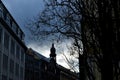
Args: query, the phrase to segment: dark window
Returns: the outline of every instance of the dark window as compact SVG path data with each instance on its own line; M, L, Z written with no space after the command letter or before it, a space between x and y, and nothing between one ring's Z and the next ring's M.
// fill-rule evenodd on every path
M19 64L16 63L15 70L15 75L18 76L19 76Z
M9 49L9 36L5 31L4 38L4 47L7 49Z
M1 70L1 60L2 62L1 57L2 52L0 50L0 70ZM0 72L1 72L1 71L0 71Z
M3 34L2 30L1 25L0 28L0 43L2 43L2 32Z
M3 75L2 76L2 80L7 80L7 76Z
M17 26L16 30L17 36L19 33L19 28Z
M10 18L10 25L12 28L12 20Z
M16 33L16 31L17 27L15 23L13 21L12 26L12 28L15 33Z
M3 55L3 69L7 71L8 69L8 56L4 54Z
M12 53L14 56L15 52L15 43L13 39L11 39L11 48L10 46L11 50L10 48L11 55Z
M20 48L17 44L16 49L16 58L19 59L20 59Z
M10 18L8 14L7 13L6 20L6 21L10 28Z
M20 78L23 79L24 71L23 72L23 67L21 67L20 70Z
M1 8L0 9L0 17L2 17L2 12L3 12Z
M24 52L25 51L21 50L21 62L24 62Z
M20 37L22 40L23 38L22 39L23 35L22 31L21 30Z
M3 17L6 21L7 16L7 13L4 9L3 13L4 11L3 16Z
M10 69L9 67L11 73L14 73L14 62L11 58L10 61L10 67L9 65Z
M10 78L9 80L14 80Z

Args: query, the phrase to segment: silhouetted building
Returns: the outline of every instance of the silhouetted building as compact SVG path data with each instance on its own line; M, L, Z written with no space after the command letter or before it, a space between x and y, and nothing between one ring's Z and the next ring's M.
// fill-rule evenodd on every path
M50 50L50 61L48 65L48 67L47 74L49 75L47 75L49 80L57 80L57 74L56 61L56 50L54 46L54 44L52 44L52 46Z
M72 72L69 70L61 66L56 63L56 49L54 48L54 44L52 44L52 46L50 50L50 58L47 58L43 56L35 51L31 49L28 50L26 54L25 70L25 80L77 80L77 74L76 74L73 72Z
M41 71L39 70L41 69L40 64L40 60L33 50L31 49L29 49L26 54L25 57L25 80L40 80L41 77L40 74Z
M45 57L37 52L30 48L30 50L29 48L26 54L25 63L25 80L50 80L50 78L48 78L48 72L47 74L48 70L49 59Z
M56 53L55 52L54 44L51 49L50 59L45 57L37 52L31 49L28 49L27 54L26 52L25 65L25 80L56 80L56 75L55 77L56 73L56 69L55 71L56 68L55 67L56 63L55 58L57 56L52 55Z
M24 34L18 25L9 12L4 5L1 0L0 1L0 80L24 80L25 58L25 50L27 49L24 43L24 36L25 36Z
M67 69L60 65L57 65L57 67L59 74L59 79L57 80L78 80L78 76L77 73L75 73L71 71L68 69Z

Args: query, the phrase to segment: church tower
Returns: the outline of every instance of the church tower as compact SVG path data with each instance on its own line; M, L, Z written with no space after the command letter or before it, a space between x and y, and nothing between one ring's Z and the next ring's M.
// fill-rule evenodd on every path
M56 50L54 46L54 43L53 43L51 48L50 51L50 60L55 61L56 64Z
M54 43L53 43L51 48L50 49L50 61L48 69L48 71L52 74L54 75L50 75L48 79L51 80L57 80L57 79L56 75L57 77L56 71L57 73L56 62L56 50L54 46Z

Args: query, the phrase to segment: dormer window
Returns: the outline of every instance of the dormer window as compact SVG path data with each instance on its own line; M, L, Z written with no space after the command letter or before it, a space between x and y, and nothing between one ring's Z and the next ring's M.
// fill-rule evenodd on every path
M22 41L24 41L24 39L25 35L23 33L22 37Z
M7 17L7 12L4 10L3 13L3 17L5 21Z
M21 38L21 31L22 30L18 29L18 37Z
M10 26L12 29L12 20L10 18Z
M21 40L24 40L25 35L24 34L22 31L20 35Z
M6 21L10 28L10 17L7 13Z
M12 25L12 29L16 34L16 31L17 27L15 23L13 23Z

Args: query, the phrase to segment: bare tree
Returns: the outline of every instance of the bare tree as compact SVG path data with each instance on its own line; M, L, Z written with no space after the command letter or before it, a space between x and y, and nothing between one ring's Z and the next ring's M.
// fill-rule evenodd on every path
M39 35L40 37L52 35L53 36L55 36L55 39L60 40L64 39L63 38L63 37L67 39L67 38L71 38L74 40L74 44L73 46L74 50L71 52L77 51L77 54L79 54L79 62L80 76L81 80L85 80L87 76L90 80L95 80L95 75L93 74L92 67L88 64L88 59L92 56L92 61L90 59L89 61L94 62L96 65L97 63L98 70L101 74L102 76L102 80L108 80L106 79L113 80L113 68L115 64L115 67L119 67L118 65L119 61L119 50L120 36L119 38L120 32L120 28L117 26L120 26L120 9L119 4L120 6L120 1L118 0L114 1L110 0L44 0L45 2L45 8L41 14L39 15L38 19L33 22L32 25L31 30L35 35ZM81 44L78 43L82 41L83 45L81 48ZM81 49L83 49L83 53L81 56ZM119 75L114 75L117 76L116 80L117 80L118 76ZM118 74L116 71L114 72L117 74ZM115 59L116 57L117 54L117 59ZM108 75L108 76L106 75L107 73ZM111 56L113 55L114 57ZM117 70L116 68L114 69Z
M81 35L81 21L83 16L85 16L85 18L89 18L89 21L92 15L94 17L93 12L96 15L95 13L90 10L94 10L96 9L91 8L90 7L92 3L90 4L89 5L88 1L76 0L58 0L60 1L54 0L45 0L46 6L42 13L39 16L37 20L36 19L33 25L32 23L32 26L31 31L36 35L42 35L39 37L43 36L52 35L56 36L58 40L64 39L63 38L64 35L64 38L71 38L73 39L75 44L73 45L77 47L77 54L79 55L79 65L80 71L81 75L80 73L81 80L85 80L85 73L83 72L85 72L84 68L85 70L85 65L86 61L85 60L86 56L84 52L84 55L81 55L81 51L80 51L82 48L80 43L79 45L79 42L84 41L84 37L82 40ZM95 4L95 1L92 2ZM74 50L75 52L76 50L76 49ZM84 36L83 34L82 36Z

